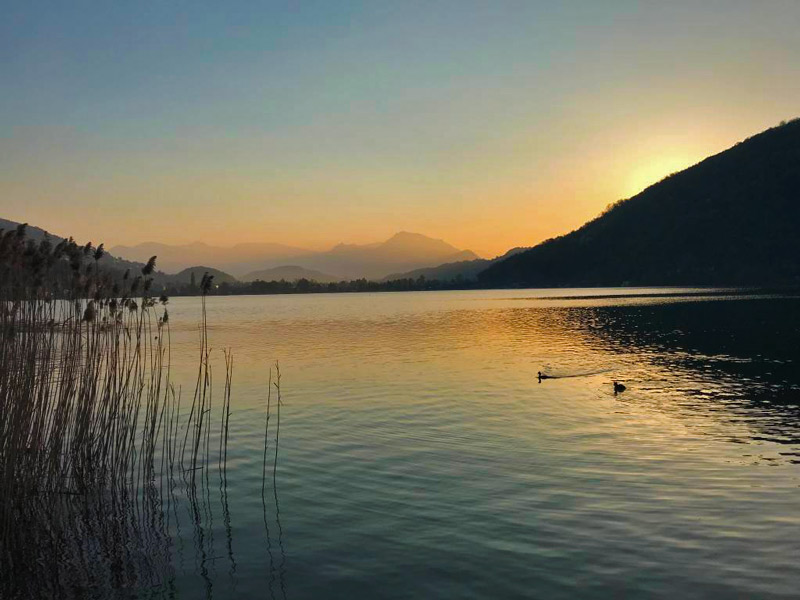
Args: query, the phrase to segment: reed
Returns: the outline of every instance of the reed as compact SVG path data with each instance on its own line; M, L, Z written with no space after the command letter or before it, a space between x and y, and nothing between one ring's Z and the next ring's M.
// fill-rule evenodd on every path
M187 417L181 418L181 395L170 380L170 337L168 298L151 296L155 256L135 276L105 272L99 267L104 247L78 246L71 238L54 245L47 239L37 243L26 238L25 226L9 232L0 231L0 598L84 597L87 590L153 587L170 580L170 528L179 517L175 505L179 479L197 514L210 513L207 489L211 467L212 374L207 329L206 297L212 278L203 277L198 373ZM233 365L233 354L225 352L225 386L220 414L217 461L225 513L227 509L227 462Z

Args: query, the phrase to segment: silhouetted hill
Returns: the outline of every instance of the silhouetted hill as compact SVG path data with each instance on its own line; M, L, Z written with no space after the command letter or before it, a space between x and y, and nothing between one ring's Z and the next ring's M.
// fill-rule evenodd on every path
M211 267L199 266L195 266L183 270L173 275L169 276L171 282L176 283L187 284L191 283L192 275L194 273L196 285L199 284L206 273L214 277L213 284L229 283L232 284L237 282L237 279L231 275L222 271Z
M433 267L418 269L403 273L395 273L384 277L384 281L389 281L401 279L416 279L423 277L428 280L437 280L442 282L461 281L468 282L477 280L478 274L496 262L503 260L513 255L527 250L527 248L518 247L510 250L504 254L493 259L484 259L480 258L447 263Z
M51 234L40 228L30 225L26 225L26 238L34 240L38 242L42 240L45 236L49 236L53 241L58 241L65 238ZM15 230L21 223L1 218L0 219L0 230L6 231Z
M122 273L129 269L132 273L137 274L153 254L148 255L143 261L132 261L123 259L106 252L99 261L100 266L107 270ZM39 242L47 236L55 243L59 241L67 238L67 236L57 235L32 225L26 225L26 237ZM162 285L169 280L169 276L158 270L152 274L153 281L156 286ZM17 222L0 218L0 229L6 231L15 229L21 224ZM90 240L76 240L81 246ZM92 241L95 246L103 242L102 240Z
M323 283L338 282L339 279L330 275L317 271L293 265L287 265L258 271L254 271L242 276L241 280L247 282L259 280L262 281L285 281L292 282L302 279L306 279Z
M616 204L603 214L572 233L546 241L532 249L492 265L479 275L479 281L486 286L511 286L540 287L557 286L800 283L800 120L795 120L750 138L681 172L670 176L633 197Z

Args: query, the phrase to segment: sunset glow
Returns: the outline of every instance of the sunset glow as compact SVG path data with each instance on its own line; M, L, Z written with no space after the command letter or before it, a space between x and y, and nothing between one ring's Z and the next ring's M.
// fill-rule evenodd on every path
M94 12L90 27L79 9L17 6L0 25L5 91L0 102L0 211L6 218L33 223L56 233L121 245L149 241L233 243L270 241L322 250L339 242L377 242L400 230L417 231L489 257L572 230L602 211L605 206L797 113L800 44L794 26L800 16L797 2L744 3L724 12L686 2L641 5L619 1L555 7L550 3L349 4L291 10L275 2L228 10L211 4L186 14L169 4L154 4L149 11L118 6Z
M694 161L690 158L672 155L661 157L656 155L649 157L639 164L632 165L630 174L626 182L625 191L622 197L629 197L634 195L653 184L674 173L684 169L692 165Z

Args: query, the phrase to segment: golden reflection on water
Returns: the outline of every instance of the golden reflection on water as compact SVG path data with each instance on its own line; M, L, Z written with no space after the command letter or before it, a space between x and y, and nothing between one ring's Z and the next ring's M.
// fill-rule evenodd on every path
M236 356L236 387L242 391L235 400L240 408L260 406L267 366L279 358L298 402L341 403L351 408L384 400L412 405L437 399L442 402L474 401L477 395L486 406L528 403L548 412L541 402L581 402L574 408L591 413L593 401L615 411L635 411L635 425L651 427L658 437L705 435L719 440L778 443L769 449L770 460L784 456L794 461L798 438L797 381L771 381L769 376L754 379L733 367L767 359L747 356L748 348L729 348L713 352L681 347L681 341L670 337L674 323L658 316L676 306L697 306L700 322L704 312L726 303L750 303L757 314L764 299L746 301L747 296L712 297L707 290L635 290L617 298L608 290L554 290L519 292L489 292L281 296L208 299L212 345L232 348ZM185 351L194 343L193 299L178 299L173 306L173 362L178 373L195 358ZM782 396L779 406L752 405L753 397ZM612 379L625 381L629 390L615 398L611 386ZM553 376L568 376L539 384L534 375L541 370ZM511 410L505 428L521 426Z
M508 291L242 297L208 298L209 335L215 378L214 406L218 411L223 378L223 349L232 348L235 360L226 482L203 489L201 504L174 502L160 555L165 563L148 567L144 597L282 598L535 597L792 597L796 591L800 423L799 320L797 299L710 295L708 290L627 290L623 298L611 290L516 290ZM199 300L179 297L170 301L172 380L185 396L196 376ZM264 416L269 368L280 359L285 403L273 494L263 497ZM613 380L623 381L629 389L614 395ZM537 370L555 377L538 383Z

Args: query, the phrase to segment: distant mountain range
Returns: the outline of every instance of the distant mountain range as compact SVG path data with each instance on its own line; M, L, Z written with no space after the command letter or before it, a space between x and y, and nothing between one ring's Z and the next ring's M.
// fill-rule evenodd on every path
M641 285L800 284L800 118L756 135L679 173L673 174L633 197L613 205L605 213L569 234L553 239L490 266L479 275L480 284L489 287L529 287Z
M440 264L445 270L452 264L459 265L463 263L470 272L487 262L468 250L461 250L443 241L415 233L399 232L384 242L364 245L340 244L325 252L314 252L278 244L240 244L229 248L211 246L200 242L186 245L173 245L157 243L145 243L134 246L117 246L105 252L100 264L109 269L137 273L151 256L157 256L157 271L154 275L154 283L161 285L190 284L193 273L198 284L206 272L214 276L215 284L256 281L294 281L305 279L326 283L365 278L377 281L395 270L418 269L425 270ZM62 235L49 233L30 224L27 228L27 237L38 241L49 235L54 240L63 239ZM0 229L11 230L19 226L18 222L0 219ZM261 268L245 270L259 264ZM176 273L164 273L178 268ZM238 278L229 272L240 274ZM227 271L219 266L227 266Z
M362 278L378 280L393 272L401 272L435 266L443 263L477 259L478 255L468 250L461 250L443 241L415 233L400 232L383 242L363 245L340 244L325 252L315 252L278 244L240 244L229 248L210 246L200 242L179 246L155 243L146 243L135 246L117 246L110 249L111 253L131 260L146 261L151 255L158 255L158 266L165 271L175 271L202 264L233 274L245 280L257 278L254 274L280 267L292 266L313 271L331 281L348 280Z
M147 242L132 246L119 245L108 249L113 254L133 261L144 262L154 255L158 256L159 267L169 273L176 273L184 269L198 265L206 265L236 275L242 275L250 271L261 268L268 264L282 263L291 258L312 254L312 251L275 243L249 243L237 244L230 247L214 246L199 242L182 245L174 245L152 242Z

